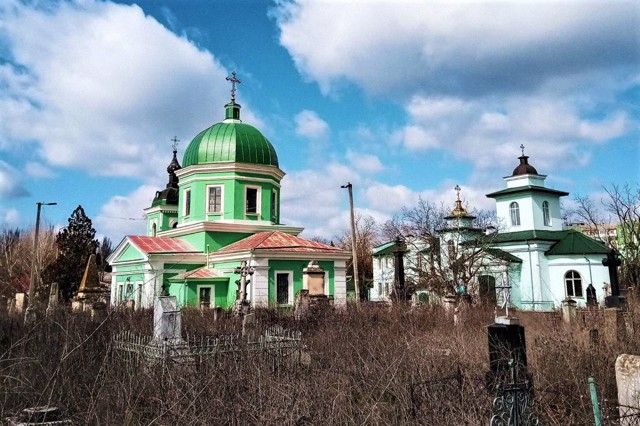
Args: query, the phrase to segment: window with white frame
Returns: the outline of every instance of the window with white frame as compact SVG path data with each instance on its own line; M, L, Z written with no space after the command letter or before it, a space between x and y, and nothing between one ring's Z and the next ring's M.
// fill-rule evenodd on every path
M222 213L222 199L223 186L209 186L207 192L207 213L218 214Z
M157 225L154 220L151 226L151 236L154 237L156 236L157 229Z
M577 271L573 270L569 270L565 275L565 282L566 292L567 296L572 297L583 297L582 284L582 279L580 275Z
M191 189L189 188L190 189L185 189L184 194L183 216L188 216L190 215L191 205Z
M292 304L293 286L292 273L288 271L286 272L275 272L276 296L276 303L279 305L288 305Z
M519 226L520 224L520 219L519 206L517 202L512 202L509 207L510 213L511 225L514 226Z
M549 204L546 200L542 203L543 221L544 226L550 226L551 224L550 212L549 208Z
M248 214L258 214L259 210L259 198L258 196L260 187L245 187L245 212Z

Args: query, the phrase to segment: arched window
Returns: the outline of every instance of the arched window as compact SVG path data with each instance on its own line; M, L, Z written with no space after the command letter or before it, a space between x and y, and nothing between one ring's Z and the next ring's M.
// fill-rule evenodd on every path
M542 204L543 218L543 222L545 226L550 226L551 222L549 208L549 203L545 200Z
M520 221L519 206L517 202L512 202L509 207L510 211L510 215L511 223L512 226L518 226L520 225Z
M151 230L151 236L154 237L156 236L157 228L155 221L152 225Z
M580 275L577 271L573 270L569 270L565 275L565 282L566 292L567 296L572 297L583 297L582 284L582 279Z

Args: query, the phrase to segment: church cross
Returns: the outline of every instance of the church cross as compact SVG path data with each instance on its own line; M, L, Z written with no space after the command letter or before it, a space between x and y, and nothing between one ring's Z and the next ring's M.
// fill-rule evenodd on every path
M455 188L454 188L457 194L457 200L460 200L460 195L461 189L458 184L457 186L456 184Z
M522 152L522 156L526 155L524 153L524 151L525 147L522 143L520 146L520 148Z
M232 86L231 93L231 101L235 103L236 85L236 84L240 84L242 82L240 80L236 78L236 73L234 70L231 77L226 77L226 80L231 82Z
M177 136L174 136L174 138L170 140L174 143L172 145L174 153L175 152L177 152L177 148L179 141L179 139L177 139Z

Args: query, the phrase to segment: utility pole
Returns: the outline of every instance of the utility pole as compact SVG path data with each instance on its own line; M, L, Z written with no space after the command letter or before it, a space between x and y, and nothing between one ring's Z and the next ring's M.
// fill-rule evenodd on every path
M31 270L30 277L30 283L28 297L28 305L25 311L25 323L33 323L35 319L35 303L34 298L36 283L37 278L38 280L37 265L37 252L38 248L39 232L41 208L44 205L50 206L58 204L54 202L47 203L37 202L37 212L35 228Z
M353 266L354 282L356 297L356 303L359 304L360 302L360 292L358 270L357 248L356 231L354 213L353 200L352 189L352 185L349 181L346 185L342 185L341 188L347 188L349 193L350 213L351 227L352 255L353 261L352 259Z

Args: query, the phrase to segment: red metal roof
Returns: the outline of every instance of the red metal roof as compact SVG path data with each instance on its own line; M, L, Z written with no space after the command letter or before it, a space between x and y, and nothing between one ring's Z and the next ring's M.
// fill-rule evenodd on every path
M328 245L314 241L306 240L296 236L278 231L273 231L269 232L263 232L255 234L223 248L211 254L223 254L254 250L263 250L277 252L284 252L288 253L295 252L336 253L344 253L344 250Z
M182 240L174 238L162 237L136 236L128 236L131 242L136 245L139 249L148 254L153 253L173 253L194 252L196 253L201 252L188 243Z
M191 271L184 272L171 279L204 279L213 278L228 277L217 270L206 267L202 267Z

